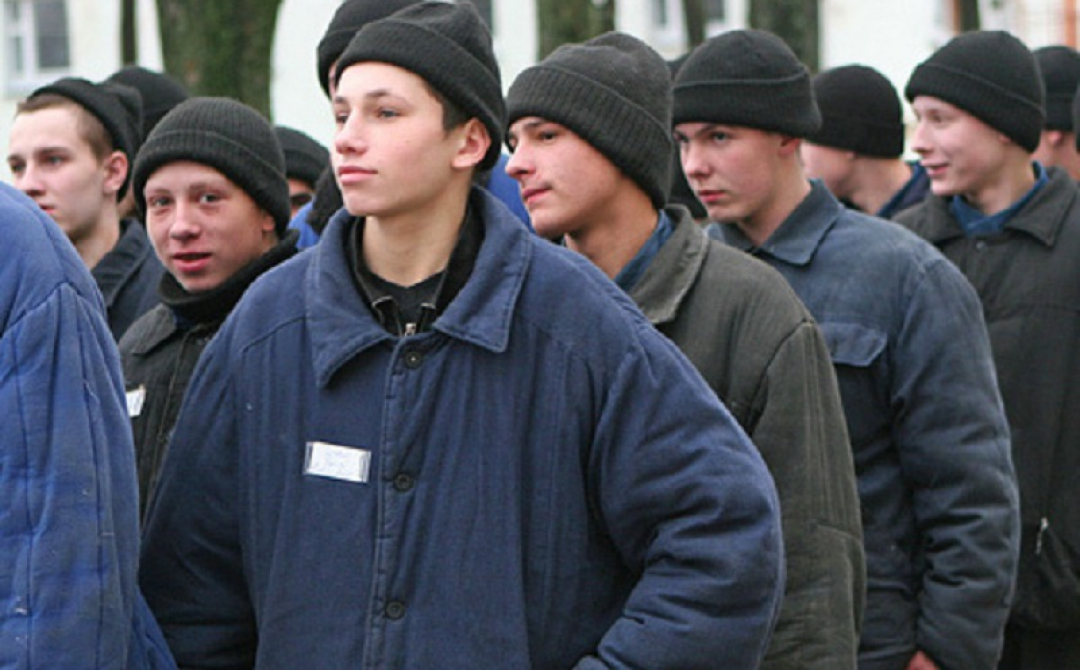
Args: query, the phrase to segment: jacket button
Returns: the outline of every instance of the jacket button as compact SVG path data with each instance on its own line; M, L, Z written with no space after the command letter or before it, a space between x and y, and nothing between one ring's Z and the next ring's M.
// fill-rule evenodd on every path
M985 251L988 245L985 240L977 240L975 244L975 249L980 252Z
M415 478L406 473L398 473L393 480L393 485L396 490L400 492L406 492L411 490L415 485Z
M416 369L421 365L423 358L423 354L417 350L413 349L405 352L403 358L405 366L409 369Z
M406 608L404 604L398 601L391 601L386 606L384 612L387 618L391 620L399 620L405 616Z

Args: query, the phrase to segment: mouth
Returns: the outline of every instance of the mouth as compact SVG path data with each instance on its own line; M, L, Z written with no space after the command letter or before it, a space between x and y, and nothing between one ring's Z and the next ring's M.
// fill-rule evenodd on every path
M366 180L376 174L376 170L354 166L340 166L337 171L338 182L343 185L361 182Z
M521 189L521 200L528 206L550 190L549 188L545 187L531 187Z
M931 164L923 163L922 166L926 171L929 178L934 179L943 176L947 168L947 164Z
M209 252L183 252L172 255L174 268L179 272L185 274L191 274L204 270L209 263L212 256Z
M704 189L696 191L697 198L706 206L720 202L727 196L727 191L716 189Z

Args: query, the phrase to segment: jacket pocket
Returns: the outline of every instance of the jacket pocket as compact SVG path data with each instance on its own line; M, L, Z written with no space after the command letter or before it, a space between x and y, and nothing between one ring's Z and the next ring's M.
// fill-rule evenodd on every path
M835 322L827 322L819 324L827 344L834 364L863 368L871 365L884 350L887 340L885 333L858 324Z
M1023 628L1045 630L1075 629L1080 623L1080 562L1075 550L1068 545L1054 525L1044 518L1038 527L1024 526L1017 582L1016 597L1012 613L1012 621Z

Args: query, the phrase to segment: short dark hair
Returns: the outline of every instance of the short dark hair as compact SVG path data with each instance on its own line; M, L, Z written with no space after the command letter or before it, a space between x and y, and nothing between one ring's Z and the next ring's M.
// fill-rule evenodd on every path
M471 117L459 106L445 96L429 83L426 79L420 78L425 87L438 101L441 105L443 110L443 115L442 122L444 131L448 132L461 126L467 122Z

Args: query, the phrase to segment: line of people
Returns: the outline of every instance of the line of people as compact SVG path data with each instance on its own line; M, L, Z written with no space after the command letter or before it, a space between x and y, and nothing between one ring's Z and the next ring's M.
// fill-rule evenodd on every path
M20 106L8 145L14 182L38 207L5 185L1 225L21 227L27 255L6 266L0 406L18 449L4 455L13 563L11 613L0 625L0 657L17 667L424 668L721 668L907 670L1080 668L1080 582L1075 403L1080 192L1067 168L1080 55L1059 47L1034 53L1005 31L959 35L916 67L904 91L918 118L906 164L900 99L886 79L865 65L811 74L775 34L745 29L716 36L673 65L636 37L616 32L558 49L503 88L489 33L469 3L344 1L317 48L318 72L337 129L330 155L233 100L171 96L160 79L127 70L100 84L68 77L41 89ZM671 200L672 183L690 187L699 216Z

